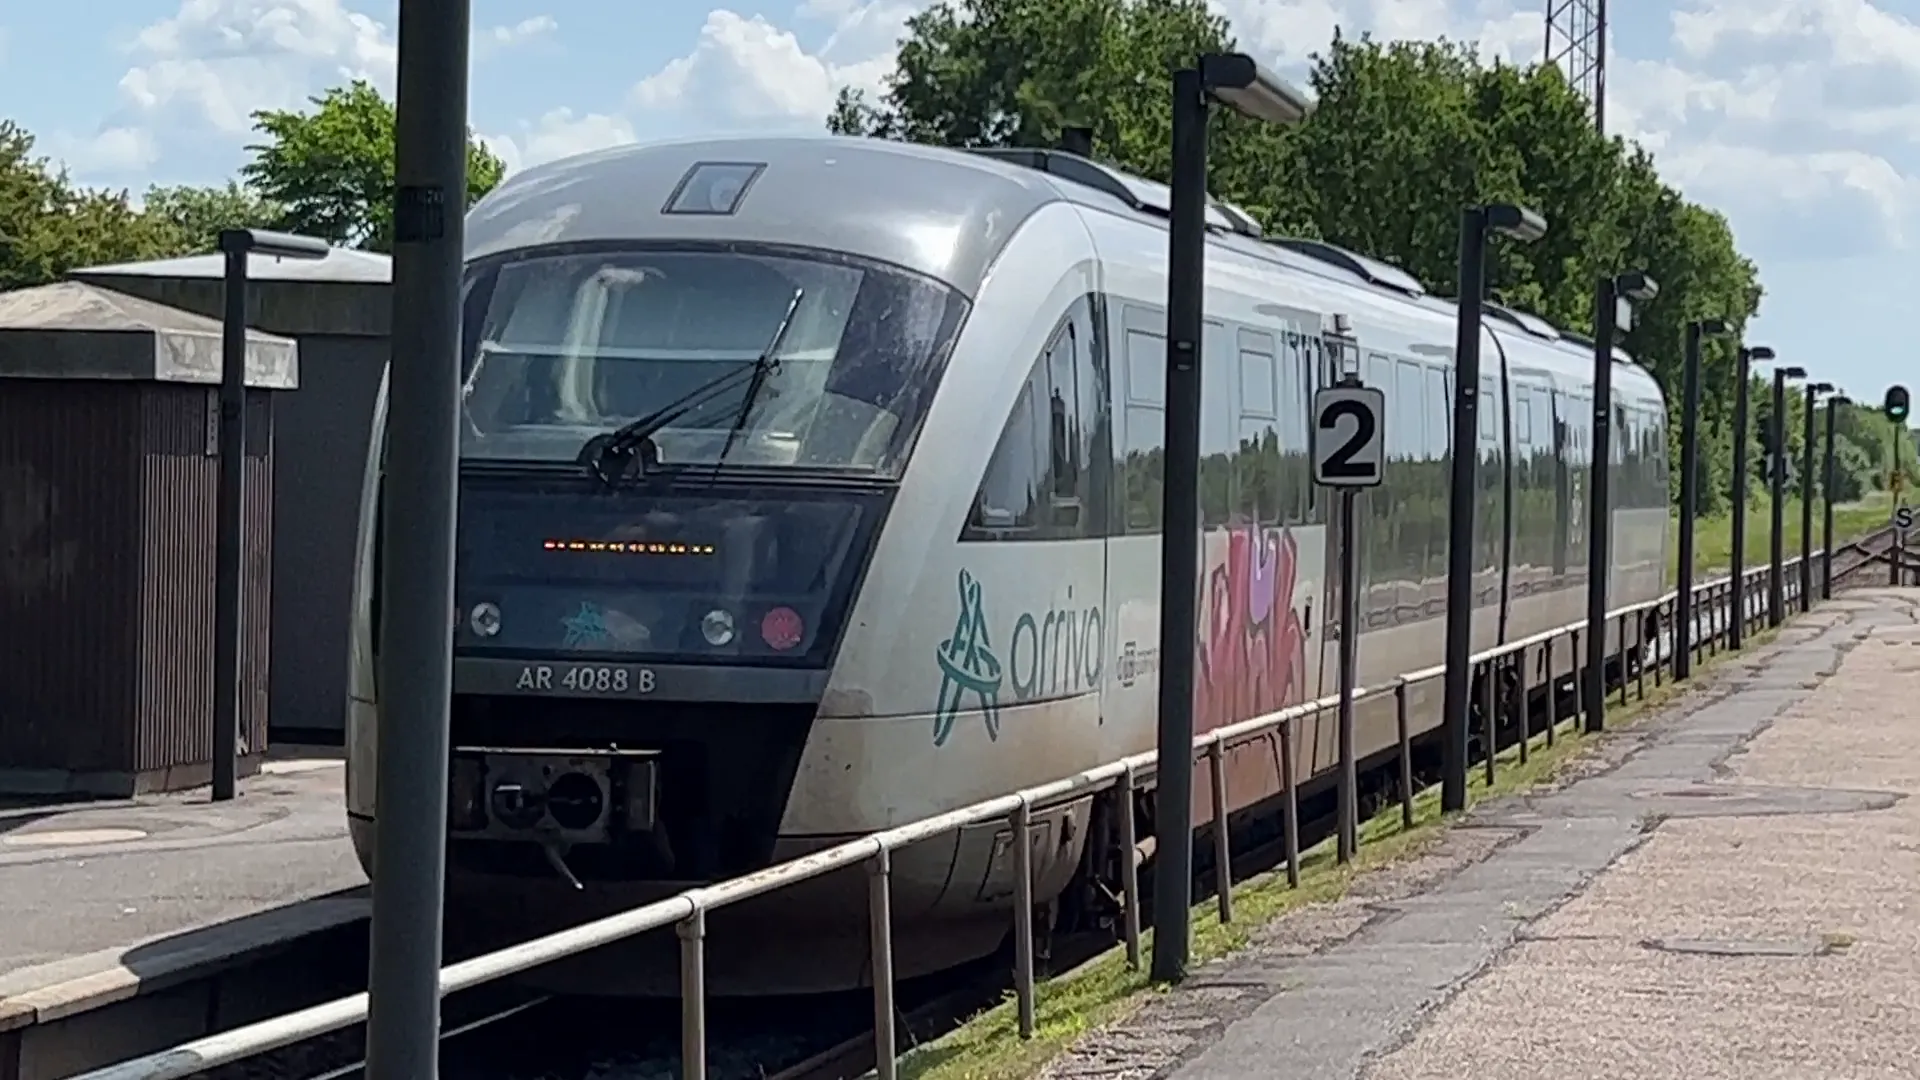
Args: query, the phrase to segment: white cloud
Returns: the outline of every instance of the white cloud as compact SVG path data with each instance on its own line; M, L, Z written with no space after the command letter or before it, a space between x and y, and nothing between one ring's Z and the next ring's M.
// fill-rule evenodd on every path
M396 52L390 26L370 16L347 9L340 0L183 0L177 13L139 30L129 49L137 61L119 83L123 98L139 113L149 115L184 109L188 117L234 135L249 131L253 110L295 108L323 82L365 77L390 93Z
M483 135L482 140L506 163L509 173L569 156L633 142L636 137L632 124L624 117L600 113L577 115L570 109L562 108L549 111L534 122L525 124L518 135Z
M1908 246L1920 189L1920 26L1868 0L1682 0L1669 22L1671 54L1665 61L1615 58L1610 68L1609 123L1653 150L1663 174L1700 201L1729 213L1744 243L1767 256L1801 258L1853 255Z
M824 44L813 52L802 46L797 35L760 15L744 16L727 9L711 10L692 50L636 84L631 94L634 106L643 110L683 110L713 121L818 127L840 89L848 86L875 92L893 67L894 55L908 17L929 5L905 0L804 0L793 13L803 20L829 24Z
M484 59L504 50L537 41L550 39L559 30L559 23L550 16L542 15L526 19L509 26L498 26L476 33L473 48L473 59Z
M124 127L108 127L89 137L78 137L58 132L50 138L45 149L50 156L60 161L78 175L117 175L136 172L150 167L158 158L159 150L152 135L143 129Z
M346 0L181 0L177 12L139 30L125 47L134 62L118 84L130 124L139 122L158 127L206 127L231 136L250 132L254 110L298 108L317 90L352 79L366 79L391 95L397 51L392 20L350 8ZM552 36L560 24L544 14L511 25L475 29L472 54L478 62L511 48ZM380 8L391 13L394 0L386 0Z

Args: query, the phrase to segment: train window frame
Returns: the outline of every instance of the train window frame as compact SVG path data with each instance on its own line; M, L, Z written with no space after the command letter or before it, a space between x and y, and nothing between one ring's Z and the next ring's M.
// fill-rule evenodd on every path
M1101 419L1082 416L1086 398L1078 385L1084 369L1097 368L1091 297L1081 297L1060 317L1026 374L974 489L958 540L963 543L1086 539L1104 536L1108 525L1089 510L1100 502L1092 491L1098 471L1091 460L1099 451L1088 425ZM1014 511L1009 524L985 520L989 485L1003 479L1003 470L1021 467L1008 462L1006 455L1017 452L1012 438L1021 426L1029 494L1027 505ZM1063 370L1070 386L1056 386L1056 377Z
M1118 397L1122 436L1112 448L1116 465L1113 482L1120 526L1114 535L1158 535L1161 531L1165 417L1164 390L1166 344L1164 312L1147 304L1123 301L1118 304L1119 358L1110 366L1124 377L1124 386ZM1140 474L1141 498L1135 498L1136 472ZM1140 393L1142 381L1155 391L1151 396Z

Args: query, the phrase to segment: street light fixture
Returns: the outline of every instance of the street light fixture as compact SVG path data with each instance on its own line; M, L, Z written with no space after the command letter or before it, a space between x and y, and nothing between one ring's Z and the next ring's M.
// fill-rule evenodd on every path
M1850 403L1850 399L1844 394L1835 394L1826 400L1826 423L1822 483L1822 490L1824 498L1822 536L1823 563L1822 570L1822 599L1830 600L1832 596L1833 535L1834 515L1836 414L1840 405Z
M1533 242L1546 234L1547 222L1538 212L1513 204L1487 204L1463 209L1459 234L1457 320L1452 424L1449 514L1450 538L1444 685L1442 811L1457 812L1466 806L1470 640L1473 594L1473 539L1478 455L1477 420L1486 246L1489 232L1501 233L1522 242Z
M1774 370L1772 413L1770 420L1771 447L1769 455L1770 515L1770 554L1768 608L1769 626L1778 628L1784 620L1783 548L1784 544L1784 485L1787 457L1785 416L1786 406L1785 384L1788 379L1804 378L1808 372L1799 366L1781 366Z
M1192 67L1175 71L1172 82L1173 99L1165 395L1165 443L1160 614L1161 668L1158 701L1152 978L1162 982L1184 979L1190 955L1190 926L1195 656L1199 619L1201 354L1205 275L1207 138L1212 103L1217 102L1257 120L1278 124L1298 123L1312 112L1312 101L1301 91L1242 54L1206 54ZM1016 943L1016 948L1031 948L1030 940Z
M1729 626L1729 646L1736 650L1742 647L1748 615L1744 562L1748 489L1749 409L1751 366L1753 362L1771 362L1775 357L1775 351L1766 345L1739 349L1733 437L1733 502L1730 592L1730 607L1734 614Z
M1606 617L1609 593L1611 520L1610 469L1597 465L1590 474L1588 515L1589 541L1586 680L1584 692L1586 732L1604 730ZM1593 361L1592 452L1595 463L1611 462L1613 340L1617 329L1631 329L1634 302L1649 302L1658 295L1658 284L1645 272L1634 271L1616 276L1601 276L1597 285Z
M1700 391L1701 342L1703 337L1723 335L1731 331L1730 323L1720 318L1691 320L1686 326L1681 446L1681 505L1678 546L1678 575L1672 643L1675 680L1687 679L1690 675L1692 653L1695 526L1698 498L1698 416L1700 409Z
M1810 611L1813 594L1813 573L1811 561L1813 527L1813 506L1815 495L1815 408L1817 395L1835 390L1834 385L1826 381L1806 385L1803 399L1804 431L1800 486L1802 498L1802 553L1799 571L1801 608L1803 612Z
M332 250L325 241L308 236L253 229L225 229L218 236L218 248L224 255L224 299L219 415L215 572L214 690L211 800L231 801L237 792L239 728L242 722L244 605L244 472L246 429L246 371L249 256L254 253L300 260L323 260Z

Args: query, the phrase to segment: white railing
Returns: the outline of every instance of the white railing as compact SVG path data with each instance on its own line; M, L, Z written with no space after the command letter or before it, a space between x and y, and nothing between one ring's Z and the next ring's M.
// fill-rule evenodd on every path
M1133 793L1155 767L1156 753L1145 752L1080 773L877 833L752 873L449 965L440 974L442 997L650 931L673 925L681 942L682 1077L706 1080L705 943L707 913L844 868L864 864L868 873L875 1054L880 1080L895 1080L896 1042L890 890L891 853L967 826L1005 819L1014 835L1015 887L1012 913L1018 1029L1024 1038L1033 1034L1035 1002L1031 817L1034 810L1115 788L1120 829L1129 846L1137 846ZM368 1014L369 995L362 992L87 1073L73 1080L177 1080L363 1022ZM1335 695L1206 732L1194 739L1194 758L1208 761L1214 822L1227 817L1226 751L1272 733L1280 739L1286 876L1295 887L1301 875L1293 740L1298 722L1339 706ZM1674 651L1645 636L1648 612L1660 628L1669 628L1677 591L1609 612L1619 645L1612 657L1625 660L1630 627L1635 650L1645 659L1651 643L1660 664L1641 663L1637 678L1642 692L1649 666L1658 685ZM1356 692L1356 702L1393 694L1398 704L1398 788L1404 825L1414 822L1407 688L1445 675L1445 665L1435 665ZM1582 640L1588 627L1584 620L1482 651L1470 659L1475 669L1570 641L1575 718L1583 713ZM1690 651L1717 651L1732 624L1730 576L1695 585ZM1123 859L1124 944L1130 965L1140 963L1138 860ZM1229 829L1213 828L1213 853L1220 880L1216 901L1222 922L1233 920ZM1743 572L1747 628L1768 619L1767 566ZM1490 783L1496 770L1498 709L1483 708L1484 771ZM1797 556L1781 564L1786 615L1800 599ZM1547 693L1544 735L1551 747L1559 722L1555 693ZM1525 762L1535 734L1530 716L1517 742L1519 761ZM1623 662L1619 694L1625 701L1630 683ZM1516 670L1525 701L1527 664ZM1482 680L1491 705L1495 678Z

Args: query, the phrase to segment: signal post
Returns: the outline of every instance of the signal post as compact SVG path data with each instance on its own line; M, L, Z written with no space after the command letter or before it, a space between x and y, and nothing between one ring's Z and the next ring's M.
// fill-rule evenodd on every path
M1893 426L1892 437L1893 445L1888 487L1894 504L1893 519L1895 534L1889 552L1890 584L1897 586L1901 583L1907 529L1911 523L1911 515L1907 513L1903 498L1904 478L1902 446L1907 440L1907 424L1910 412L1910 398L1908 390L1903 385L1895 384L1888 389L1883 400L1883 414Z
M1383 389L1365 387L1359 375L1359 356L1346 315L1334 315L1334 328L1324 339L1339 361L1341 376L1336 384L1316 392L1310 436L1314 483L1338 492L1338 564L1340 597L1338 629L1338 823L1337 856L1339 863L1348 863L1357 851L1357 786L1353 710L1355 692L1359 619L1358 526L1356 504L1360 490L1380 485L1384 476L1386 403Z

